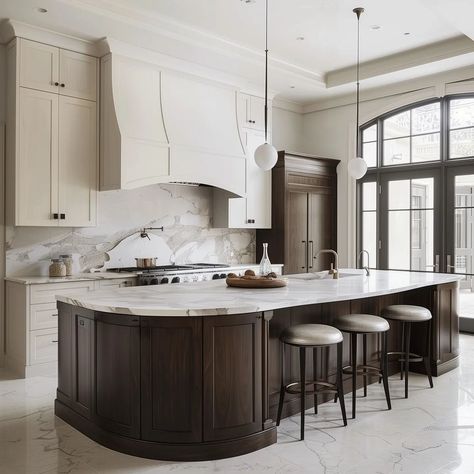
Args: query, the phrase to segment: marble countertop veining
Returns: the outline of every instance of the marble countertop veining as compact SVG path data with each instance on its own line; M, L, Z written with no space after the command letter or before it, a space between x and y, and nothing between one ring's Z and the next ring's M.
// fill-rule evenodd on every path
M225 280L158 286L146 286L101 290L82 295L58 295L57 300L66 303L102 312L147 316L202 316L250 313L304 305L350 300L401 292L423 287L454 282L461 279L462 275L397 271L372 270L370 276L366 276L364 271L351 269L340 269L341 279L317 279L318 274L288 275L288 286L283 288L269 289L243 289L227 287ZM309 277L316 276L316 279L305 280Z

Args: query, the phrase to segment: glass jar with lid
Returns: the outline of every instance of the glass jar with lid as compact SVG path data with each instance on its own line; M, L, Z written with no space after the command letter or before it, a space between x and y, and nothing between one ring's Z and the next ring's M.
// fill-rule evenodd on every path
M62 260L61 258L53 258L49 267L49 276L52 277L65 277L66 275L66 266Z
M60 255L60 258L63 262L66 267L66 276L72 276L73 272L73 262L72 255L70 254L63 254L65 255Z

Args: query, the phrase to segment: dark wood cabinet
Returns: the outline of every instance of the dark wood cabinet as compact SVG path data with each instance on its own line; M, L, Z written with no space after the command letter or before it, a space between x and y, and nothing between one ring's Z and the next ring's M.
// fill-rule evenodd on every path
M272 229L257 230L257 262L261 257L262 243L269 242L269 256L274 263L283 263L285 274L311 272L328 268L332 257L323 254L317 261L313 258L317 251L324 248L337 249L337 178L336 167L340 161L301 154L295 154L279 151L277 164L272 171Z
M142 384L142 438L145 440L167 442L197 442L202 440L202 318L142 318L141 338Z
M208 317L203 319L203 332L204 388L203 393L204 441L228 439L245 436L262 430L262 315L253 313L246 315Z
M136 438L140 437L140 335L139 318L126 315L114 315L97 313L95 323L95 335L96 339L95 356L95 388L93 392L95 399L94 421L99 426L107 430L118 434Z

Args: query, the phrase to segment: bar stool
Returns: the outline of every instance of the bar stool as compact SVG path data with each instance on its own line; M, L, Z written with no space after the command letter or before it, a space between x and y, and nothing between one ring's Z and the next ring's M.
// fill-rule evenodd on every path
M424 362L425 369L429 382L431 388L433 388L433 384L430 359L431 355L431 332L432 316L430 311L426 308L420 306L410 305L392 305L385 308L382 313L383 317L387 319L402 322L401 351L388 352L388 356L393 355L403 356L399 360L401 366L400 375L402 380L405 376L405 398L408 398L408 384L409 362ZM427 322L426 339L426 355L423 356L410 352L410 346L411 328L412 324Z
M352 418L355 418L356 412L356 405L357 375L362 375L364 383L364 397L367 396L367 377L370 375L376 375L382 378L387 405L389 410L391 410L391 403L388 382L387 341L387 332L390 327L389 323L382 317L366 314L349 314L337 317L334 323L337 328L351 335L351 365L343 367L343 373L352 375ZM382 342L380 361L380 367L367 365L367 334L381 334ZM357 363L357 338L358 334L363 334L363 364L358 366ZM337 394L335 400L337 402Z
M320 393L334 393L339 394L341 411L344 424L346 427L347 421L343 393L342 368L342 349L343 337L341 332L337 329L331 326L319 324L300 324L285 329L280 336L280 340L282 343L282 362L281 385L277 419L277 427L280 423L285 394L300 394L301 412L301 440L304 440L305 394L312 393L315 397L315 410L317 414L317 395ZM335 384L330 383L326 380L316 380L316 370L314 370L314 380L310 381L306 381L306 349L313 348L313 359L316 368L317 354L316 352L318 348L331 346L337 344L337 375ZM295 382L285 385L285 345L299 347L300 376L300 382ZM305 390L307 385L313 385L313 390L309 391Z

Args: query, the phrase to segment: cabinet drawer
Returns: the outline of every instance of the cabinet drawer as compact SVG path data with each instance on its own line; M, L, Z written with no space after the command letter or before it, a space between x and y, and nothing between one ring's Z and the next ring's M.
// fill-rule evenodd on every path
M61 294L80 294L85 293L94 289L94 281L81 281L78 282L37 285L32 285L30 291L30 304L47 303L56 303L55 296Z
M29 334L29 346L30 350L29 355L29 361L30 365L49 362L57 360L58 346L58 332L54 329L43 329L41 330L31 331Z
M103 280L99 280L99 286L98 284L99 289L106 288L118 288L134 286L136 285L136 279L134 278L128 278L126 279L121 279Z
M30 330L49 329L53 329L57 328L58 324L58 310L55 303L43 303L43 304L30 305Z

